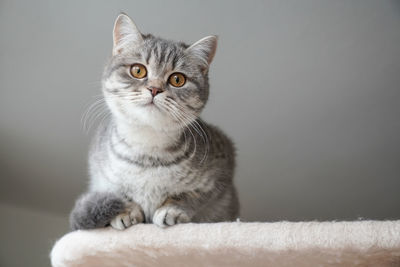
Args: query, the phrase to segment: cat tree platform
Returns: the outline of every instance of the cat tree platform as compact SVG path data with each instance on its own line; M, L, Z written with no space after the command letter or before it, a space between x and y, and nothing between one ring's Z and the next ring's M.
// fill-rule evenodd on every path
M123 231L119 231L109 228L85 231L77 231L69 233L56 242L51 252L51 262L54 267L95 266L138 266L143 267L158 266L169 267L189 266L193 267L200 266L297 266L400 266L400 220L398 221L365 221L343 222L285 222L263 223L246 223L184 224L162 229L150 224L144 224L136 225Z

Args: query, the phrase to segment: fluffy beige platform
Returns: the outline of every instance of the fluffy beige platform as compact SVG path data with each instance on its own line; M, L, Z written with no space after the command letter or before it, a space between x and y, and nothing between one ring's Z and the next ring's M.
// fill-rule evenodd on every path
M153 225L136 225L124 231L119 231L108 228L88 231L78 231L67 234L56 243L51 253L51 262L54 267L93 266L169 266L173 267L184 266L363 266L400 266L400 221L357 221L355 222L305 222L247 223L183 224L165 229L161 229Z

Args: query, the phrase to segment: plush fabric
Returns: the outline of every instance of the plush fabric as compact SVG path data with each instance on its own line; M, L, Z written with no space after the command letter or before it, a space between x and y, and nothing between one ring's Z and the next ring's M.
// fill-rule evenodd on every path
M108 228L103 229L71 232L56 242L51 253L51 262L54 267L93 266L163 266L167 267L192 266L324 266L400 266L400 221L356 221L354 222L299 222L247 223L183 224L163 229L147 224L136 225L124 231L119 231Z

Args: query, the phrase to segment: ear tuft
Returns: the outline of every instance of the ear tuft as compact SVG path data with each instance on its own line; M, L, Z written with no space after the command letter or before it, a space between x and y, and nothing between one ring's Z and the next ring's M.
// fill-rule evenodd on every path
M113 55L120 53L126 46L131 45L140 45L143 41L142 35L134 23L129 16L124 13L120 13L115 22L113 32Z
M211 63L213 59L216 52L218 37L214 35L210 36L208 36L204 38L203 38L192 45L188 48L187 47L187 51L200 59L208 67Z

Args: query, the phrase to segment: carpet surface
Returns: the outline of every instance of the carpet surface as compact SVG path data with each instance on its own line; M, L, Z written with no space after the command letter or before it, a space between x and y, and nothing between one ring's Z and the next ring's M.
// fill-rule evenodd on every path
M400 220L398 221L365 221L343 222L285 222L263 223L244 223L240 222L207 224L182 224L164 229L148 224L135 225L123 231L119 231L109 228L86 231L76 231L67 234L57 241L51 252L51 262L54 267L95 266L163 266L167 267L190 266L322 266L400 266Z

